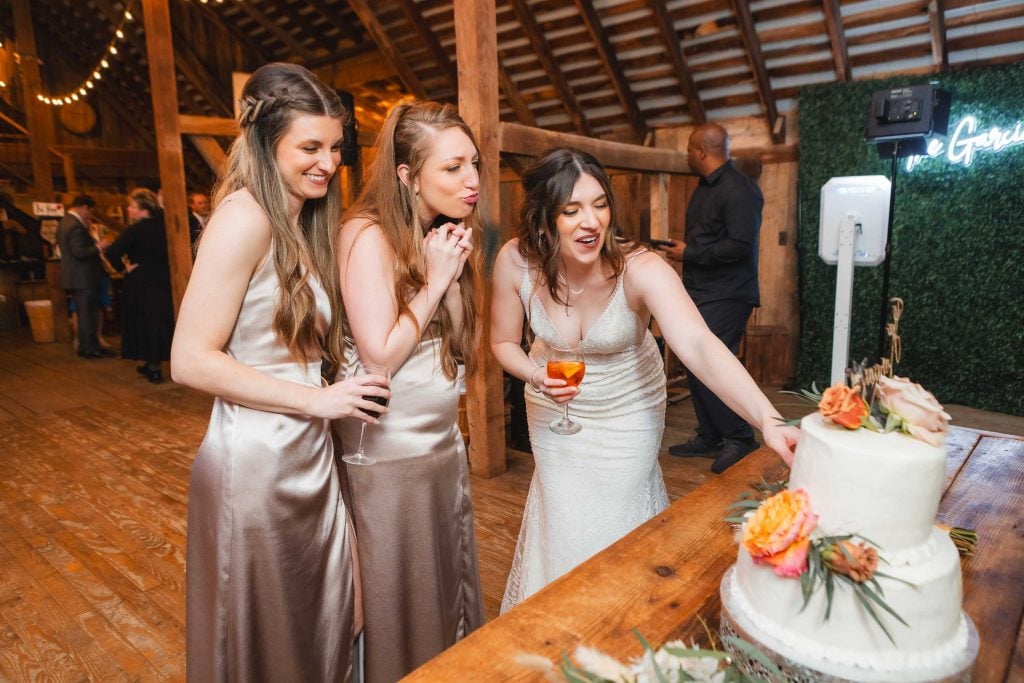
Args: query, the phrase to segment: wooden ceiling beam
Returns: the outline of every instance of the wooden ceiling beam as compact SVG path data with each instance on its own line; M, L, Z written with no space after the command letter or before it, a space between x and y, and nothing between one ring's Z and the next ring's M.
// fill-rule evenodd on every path
M179 128L182 135L190 135L224 137L236 137L239 133L238 123L234 118L220 117L208 117L183 114L178 114L178 121Z
M302 31L311 36L316 43L329 54L337 50L337 44L331 44L327 38L322 34L314 29L312 25L314 17L321 16L315 10L311 16L305 16L301 14L296 6L287 2L278 2L273 5L287 16ZM280 25L278 20L277 24Z
M211 75L189 46L187 41L179 31L174 31L174 55L175 65L189 84L198 91L203 98L216 113L229 113L233 110L228 101L223 98L218 90L225 91L224 85ZM115 9L111 0L90 0L113 27L119 24L123 11ZM142 55L147 54L144 40L140 34L141 22L136 21L131 23L125 32L127 38L134 48Z
M264 64L269 62L278 61L276 57L266 52L263 47L254 40L246 33L237 28L237 22L233 22L231 25L227 24L213 8L205 4L190 2L189 6L199 9L206 18L221 32L233 38L247 48L257 59L259 64Z
M597 48L598 55L610 79L628 120L632 131L637 141L642 143L647 137L648 127L643 114L625 76L624 72L591 0L573 0L580 15Z
M945 8L945 0L931 0L928 6L931 46L933 61L937 70L942 71L948 69L949 65L948 48L946 37Z
M358 17L364 28L381 51L394 67L403 83L410 92L420 99L427 99L426 89L409 64L387 34L374 12L366 0L347 0L350 7Z
M695 123L701 124L707 121L706 113L690 69L689 68L673 23L663 0L646 0L647 6L654 16L657 27L670 58L674 73L682 88L682 94L686 102L691 117Z
M357 46L361 47L366 45L366 36L353 29L349 23L338 19L338 12L334 9L330 7L322 0L308 0L306 1L332 25Z
M519 123L533 127L536 127L536 120L533 114L522 97L517 86L504 66L499 58L497 67L498 71L499 85L514 113Z
M288 49L294 54L305 62L309 62L315 59L315 55L276 22L269 18L251 2L241 2L236 5L255 22L275 37Z
M654 148L535 128L507 122L500 122L500 152L532 156L538 156L549 148L559 146L572 146L592 154L608 167L646 172L661 172L677 174L693 174L685 152L664 148Z
M575 130L589 137L593 136L592 130L585 118L578 101L563 74L540 27L535 18L533 13L524 0L508 0L542 67L557 92Z
M442 46L435 33L431 30L422 14L413 0L398 0L399 5L408 22L414 29L416 34L431 54L438 66L454 88L457 92L458 84L457 68L447 52Z
M769 130L771 134L773 142L777 144L784 142L785 132L784 125L779 125L779 116L776 103L769 76L766 67L755 25L748 0L730 0L737 19L737 25L749 58L759 96L765 111Z
M838 81L845 82L852 80L852 72L844 27L840 7L840 0L822 0L822 9L831 45L835 72Z
M30 134L24 114L14 108L5 101L0 98L0 120L4 121L20 132L27 136L31 135Z

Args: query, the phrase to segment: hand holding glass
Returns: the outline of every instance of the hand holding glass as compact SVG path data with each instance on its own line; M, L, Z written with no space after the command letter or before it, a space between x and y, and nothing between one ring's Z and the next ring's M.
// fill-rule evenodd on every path
M547 363L547 376L552 379L564 380L569 387L579 387L585 373L585 362L579 346L569 349L550 348L550 353ZM569 435L577 433L582 429L581 425L570 420L569 415L569 401L565 401L563 417L550 423L550 429L554 432L561 435Z
M354 465L370 465L376 463L375 459L366 455L363 448L364 435L367 424L364 420L361 424L358 446L355 452L345 453L341 459L346 463ZM368 363L359 363L356 369L355 375L379 375L385 377L390 384L390 372L386 367ZM363 395L362 399L387 408L390 396ZM361 407L362 411L378 419L384 411L375 411L368 407Z

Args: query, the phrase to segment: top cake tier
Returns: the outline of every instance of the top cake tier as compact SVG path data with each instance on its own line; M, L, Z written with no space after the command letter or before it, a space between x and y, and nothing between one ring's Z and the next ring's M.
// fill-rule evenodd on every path
M898 432L883 434L864 429L849 430L826 421L817 413L802 418L801 432L789 483L789 489L802 488L807 492L813 511L819 514L819 529L827 534L857 533L879 546L881 556L887 558L916 549L928 542L944 485L947 452L944 444L937 447Z

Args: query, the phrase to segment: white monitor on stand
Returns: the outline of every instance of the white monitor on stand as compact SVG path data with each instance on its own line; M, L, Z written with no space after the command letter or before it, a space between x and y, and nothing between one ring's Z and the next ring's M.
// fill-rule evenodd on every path
M875 266L883 262L885 257L891 186L888 178L877 176L834 177L822 187L820 201L819 256L828 264L837 265L833 347L830 384L845 383L845 372L848 365L854 265Z

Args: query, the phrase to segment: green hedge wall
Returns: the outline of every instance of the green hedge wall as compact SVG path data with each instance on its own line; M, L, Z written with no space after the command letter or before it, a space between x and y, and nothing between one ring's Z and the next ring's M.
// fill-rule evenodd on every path
M900 326L904 356L895 373L912 378L934 393L940 401L1019 415L1024 414L1024 143L997 152L979 151L969 167L950 163L943 157L926 160L908 173L903 161L897 174L890 293L906 302ZM829 85L804 89L799 96L800 140L798 240L802 329L798 377L800 386L827 386L830 372L836 269L817 257L820 189L831 177L878 174L891 177L891 161L880 159L874 146L863 140L870 94L879 89L934 81L952 93L950 132L963 115L977 116L979 133L993 126L1011 130L1024 118L1024 63L1010 66L923 76ZM855 267L850 359L874 359L877 348L883 267Z

